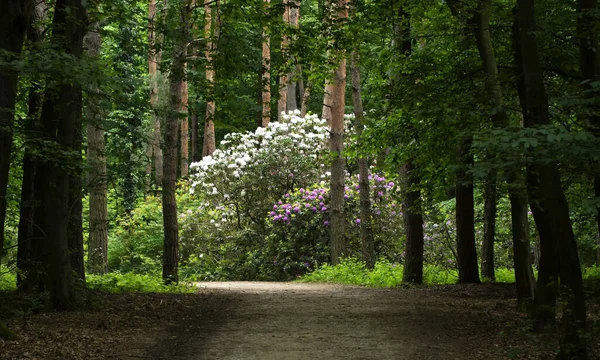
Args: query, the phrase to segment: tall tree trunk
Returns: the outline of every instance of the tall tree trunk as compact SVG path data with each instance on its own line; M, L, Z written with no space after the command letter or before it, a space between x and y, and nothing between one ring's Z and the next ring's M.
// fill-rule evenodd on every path
M177 283L178 279L179 244L176 196L177 164L177 144L180 120L185 106L183 102L183 84L185 80L185 72L186 50L190 28L191 0L184 0L174 4L179 14L179 22L175 37L173 53L169 79L170 93L169 110L165 128L164 171L162 198L164 234L163 275L163 280L166 284Z
M472 165L473 161L473 156L470 152L472 138L471 135L466 135L461 141L458 152L459 160L461 167L457 174L456 193L456 213L457 235L457 249L459 277L459 283L480 283L478 269L474 225L474 191L472 175L468 173L468 167Z
M472 20L474 27L474 33L478 50L486 77L485 85L490 108L492 125L497 128L504 128L507 124L507 115L503 104L502 93L498 76L498 70L489 29L490 23L491 0L479 0L478 5L474 12ZM491 169L486 180L484 195L485 200L484 211L484 234L482 252L482 276L489 279L495 280L494 257L494 249L497 206L497 173L495 169ZM488 154L488 159L493 159L495 154Z
M187 80L184 80L181 85L182 89L181 90L182 97L181 102L181 113L180 142L180 159L181 163L180 167L181 175L182 177L186 177L189 172L189 130L188 107L188 84ZM185 63L183 67L186 67Z
M73 98L69 112L74 114L73 133L72 137L73 141L71 148L73 153L73 159L70 165L75 165L75 170L70 170L69 177L69 220L67 232L71 269L78 278L85 281L84 255L83 232L83 206L82 202L83 192L83 170L82 146L83 142L82 123L82 90L80 85L73 86Z
M159 99L158 90L158 74L157 65L159 56L156 51L156 30L155 26L156 20L156 0L149 0L148 23L149 59L148 63L150 91L150 104L152 112L151 118L152 132L147 151L148 161L154 161L155 177L155 181L158 186L162 185L163 175L163 157L161 145L162 136L160 118L157 114L157 108ZM151 166L146 170L149 176L152 168Z
M568 205L561 183L560 175L555 166L546 164L538 165L534 163L528 166L527 183L532 212L540 233L542 257L539 272L541 279L545 270L542 266L546 256L558 263L562 297L566 305L563 317L563 335L559 359L587 359L587 354L582 332L585 328L586 314L581 271L576 243L570 219ZM521 90L525 127L533 127L550 124L548 102L537 47L533 0L517 0L518 12L516 18L518 45L520 49L520 56L515 57L522 71L523 91ZM547 253L548 245L557 249ZM542 228L547 228L550 232L542 234ZM538 292L544 292L538 285Z
M297 94L296 89L298 82L297 80L293 80L300 74L293 70L288 74L287 97L287 111L292 111L298 109L297 100ZM300 0L289 0L289 24L291 29L297 30L299 26L300 8ZM297 40L294 35L291 39L293 41ZM290 56L291 61L295 61L294 57Z
M4 66L0 71L0 154L3 154L0 158L0 262L4 251L5 231L6 201L13 136L13 130L14 112L16 99L18 75L16 70ZM30 0L5 0L0 3L0 51L6 51L6 55L10 58L18 58L21 52L28 24L31 2Z
M41 191L36 193L42 194L41 217L35 216L36 227L39 219L43 226L42 259L43 272L42 276L43 290L48 290L54 307L58 309L69 309L72 305L73 294L72 271L69 255L68 229L69 225L69 212L70 176L81 176L81 165L77 163L77 156L73 157L72 153L75 142L74 132L80 123L77 119L81 117L80 95L79 85L63 84L57 87L51 87L47 89L41 115L44 138L56 144L61 153L39 164L36 170L36 181L41 181ZM82 53L82 45L85 28L86 11L80 0L57 0L54 14L52 39L56 46L75 58L79 58ZM76 165L74 169L66 169L64 163ZM57 156L63 160L56 161Z
M217 19L213 32L212 17L212 12L211 5L207 4L205 7L205 24L204 33L207 40L205 54L207 61L206 70L205 74L208 86L207 95L206 113L204 127L204 135L202 156L211 156L216 148L216 144L214 124L215 109L214 94L214 78L215 74L214 67L214 53L216 50L215 40L218 29L218 21ZM217 0L216 6L218 6L218 2Z
M333 83L329 80L325 80L324 96L323 103L322 114L321 118L325 120L329 126L331 126L332 110L332 106L333 99L332 95L333 89Z
M270 39L268 27L263 24L262 43L262 56L261 83L262 95L261 99L262 103L262 119L261 126L265 127L269 125L271 113L271 102L270 67L271 58L270 51ZM264 0L265 13L268 14L269 8L270 0ZM267 20L264 20L266 24Z
M107 168L105 151L103 102L99 100L98 94L93 94L99 90L93 87L87 98L86 110L87 124L87 159L88 163L87 172L87 188L89 192L89 228L88 251L88 271L93 274L105 274L108 270L108 223L107 200ZM88 56L96 59L100 56L101 38L96 25L93 25L85 39Z
M406 235L405 250L405 262L403 274L403 283L422 284L423 278L423 251L424 247L423 218L420 200L421 194L419 189L420 181L418 174L418 169L412 157L410 157L400 168L399 174L401 183L402 211ZM412 45L410 21L410 15L404 8L400 8L394 23L393 30L392 46L397 53L398 58L405 58L411 55L412 51ZM390 82L392 85L400 81L400 74L392 74Z
M290 20L290 11L289 0L283 0L284 6L283 20L285 28L284 32L285 32L282 36L281 45L281 51L284 67L286 68L289 61L289 38L287 32L289 30ZM287 102L288 94L288 88L289 76L287 73L283 73L280 77L279 82L279 89L278 112L278 120L281 120L282 113L286 113Z
M331 131L330 142L330 151L332 155L330 197L331 195L331 226L330 230L331 246L331 262L335 265L340 263L340 258L346 255L346 244L344 234L345 223L344 208L344 177L345 163L343 155L345 93L346 81L346 59L342 51L339 57L340 58L335 75L331 82L331 116L330 127ZM340 22L344 21L348 18L347 0L338 0L336 5L337 9L337 17Z
M580 66L584 81L583 89L585 97L591 99L597 99L600 92L591 84L600 80L600 57L597 52L599 44L597 30L597 17L598 5L597 0L578 0L578 12L581 14L578 18L578 36L580 40ZM594 104L590 116L580 116L585 119L591 131L596 137L600 137L600 107ZM595 162L594 191L595 198L600 199L600 162ZM599 247L597 251L598 263L600 263L600 204L597 207L596 219L598 230L598 242Z
M359 188L360 208L362 257L368 269L373 269L375 264L376 258L374 247L374 242L372 222L369 177L369 169L368 160L365 156L360 156L358 161L359 169ZM364 125L364 110L362 102L360 86L360 71L358 55L357 51L353 51L351 61L352 83L352 95L355 119L356 132L358 139L358 147L360 147L361 142L360 138L362 134Z
M191 152L192 150L191 156L193 162L197 162L201 160L201 151L199 151L199 141L198 137L199 127L199 117L196 109L194 108L192 113L191 120L192 127L191 144Z
M35 267L32 252L32 240L36 198L34 191L35 169L35 144L26 142L25 152L23 160L23 175L21 193L20 216L18 231L17 262L17 285L21 290L32 291L26 287L27 282L25 280L30 272L34 271ZM28 115L23 129L27 132L27 140L34 139L40 127L39 117L43 99L39 79L33 79L28 96ZM43 0L31 7L31 14L27 31L27 40L35 52L43 38L44 26L40 25L47 17L47 5Z

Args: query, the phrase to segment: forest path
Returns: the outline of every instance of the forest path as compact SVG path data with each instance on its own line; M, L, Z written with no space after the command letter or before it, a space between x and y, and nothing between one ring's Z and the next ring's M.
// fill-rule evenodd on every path
M439 288L407 289L376 289L319 284L250 282L214 282L196 284L206 296L197 322L178 322L169 331L171 342L167 339L149 351L154 358L175 359L254 359L258 360L281 359L483 359L506 358L506 349L496 343L502 316L494 316L493 311L497 304L495 299L472 296L469 287L462 287L463 291L444 292Z
M442 360L505 359L518 354L519 359L545 358L536 352L532 357L522 355L531 349L517 330L524 327L515 311L514 285L501 284L460 285L419 288L378 289L320 284L253 282L196 283L199 290L194 293L92 293L87 308L71 312L32 312L25 316L13 316L6 324L22 337L19 341L0 341L0 359L87 360L128 360L151 359L174 360L271 360L337 360L373 359ZM15 292L12 299L16 303L23 300Z

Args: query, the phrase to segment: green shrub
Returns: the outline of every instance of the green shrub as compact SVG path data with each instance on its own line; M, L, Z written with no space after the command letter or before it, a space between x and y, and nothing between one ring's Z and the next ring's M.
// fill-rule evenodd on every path
M14 291L16 288L16 275L14 271L11 271L5 267L1 266L0 267L0 291Z

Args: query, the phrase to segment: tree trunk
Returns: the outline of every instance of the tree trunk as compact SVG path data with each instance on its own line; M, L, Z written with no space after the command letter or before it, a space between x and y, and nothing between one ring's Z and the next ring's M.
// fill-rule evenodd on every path
M20 209L20 217L18 231L17 262L17 285L20 289L28 292L32 290L25 287L27 275L35 269L34 260L32 253L32 240L36 198L34 190L35 178L35 144L27 141L34 139L40 128L39 117L43 99L39 79L33 79L28 96L28 116L24 125L27 136L22 168L23 172ZM31 8L31 14L27 31L27 39L35 52L43 38L44 26L39 25L47 18L47 6L45 2L41 1Z
M457 235L457 250L459 277L459 283L480 283L478 269L474 225L474 202L473 181L472 176L467 172L467 168L473 164L473 156L470 152L472 137L469 135L463 139L458 151L461 168L457 173L456 196L456 213Z
M152 112L151 118L152 130L152 134L149 141L147 153L149 156L148 162L154 160L155 178L156 185L161 186L163 178L163 156L161 146L161 142L162 136L160 118L157 114L158 99L158 72L157 67L158 59L158 55L156 51L156 31L155 27L156 15L156 4L155 0L150 0L148 13L149 19L148 39L149 43L149 59L148 64L149 68L150 104Z
M307 113L307 110L308 102L310 98L311 87L311 83L307 82L306 86L304 89L302 97L301 113L301 117L305 117Z
M4 251L5 231L6 201L13 136L13 126L18 77L17 70L5 67L0 70L0 154L3 154L0 158L0 262ZM16 58L20 55L26 32L31 4L30 0L3 0L0 4L0 51L5 51Z
M497 178L497 173L495 170L491 170L486 180L484 195L485 200L484 207L484 227L482 249L482 254L481 273L482 277L490 280L495 281L494 249L497 206L497 190L496 186Z
M492 125L497 128L502 128L507 126L507 114L503 104L502 92L498 76L498 69L489 29L490 23L491 0L479 0L478 6L475 10L471 21L474 25L474 33L478 50L486 77L485 85L490 108ZM495 169L491 169L488 175L485 186L485 209L484 232L482 255L482 276L489 279L495 280L494 257L495 227L496 223L497 203L497 173ZM493 159L495 154L488 154L488 159Z
M333 87L333 83L329 80L325 80L325 86L323 103L322 114L321 118L326 121L331 128L332 108L332 103L333 99L332 97Z
M416 172L417 170L410 160L402 166L400 173L402 184L402 206L404 225L406 230L405 259L403 278L403 283L419 284L423 284L423 264L424 260L423 255L424 250L423 217L420 202L420 190L415 188L420 184L420 179Z
M340 263L340 259L346 255L346 244L344 236L345 221L344 212L344 177L345 163L343 155L345 93L346 81L346 59L343 53L340 53L340 60L334 77L331 82L331 115L330 126L331 130L330 145L330 149L332 158L331 173L331 188L330 192L331 198L331 262L335 265ZM340 21L344 21L348 18L347 5L347 0L338 0L337 5L337 16Z
M216 47L212 33L216 34L218 31L218 20L213 31L212 20L212 10L210 4L206 4L205 7L205 26L204 31L207 41L205 53L207 61L205 76L208 85L207 94L206 114L204 128L204 134L202 156L211 156L216 148L216 143L214 125L215 108L214 95L214 78L215 74L214 69L214 52L216 51ZM218 5L218 0L216 4Z
M163 280L166 284L177 283L178 279L179 244L177 207L176 200L177 160L177 147L180 119L186 106L183 102L183 84L185 80L185 70L186 50L190 28L191 0L185 0L175 4L179 13L179 22L173 49L173 57L171 65L169 80L170 92L169 110L165 128L164 171L162 198L164 234Z
M278 120L281 120L282 113L286 113L287 102L288 94L288 88L289 76L286 72L280 76L279 83L278 117ZM286 68L289 61L289 37L285 32L282 37L281 44L281 51L283 62L284 68ZM293 0L283 0L284 8L283 19L285 30L283 31L287 32L289 28L290 24L290 7L288 2Z
M199 142L198 138L199 124L199 117L197 112L198 111L194 109L191 117L192 131L191 139L192 159L193 162L197 162L201 160L201 151L199 151Z
M297 100L297 94L296 89L298 82L297 80L294 80L299 74L293 70L288 74L287 97L287 111L293 111L298 109ZM297 30L299 26L300 6L300 0L289 0L290 4L289 9L289 24L291 29ZM295 62L294 56L290 56L290 59ZM296 40L296 36L292 36L292 41Z
M518 303L518 308L525 311L530 310L534 298L536 285L531 263L530 240L527 198L526 191L524 187L524 179L517 178L509 179L509 195L511 207L511 228L513 236L513 249L514 267L516 288Z
M587 359L585 340L581 337L585 328L586 314L581 272L576 243L570 219L567 201L561 185L560 175L555 166L546 164L538 165L534 163L528 166L527 183L532 212L540 233L541 245L541 256L539 278L546 276L544 262L553 261L558 266L562 297L566 305L563 317L563 335L559 359ZM534 17L534 6L532 0L517 0L518 12L516 18L517 38L521 56L515 56L521 72L523 86L521 92L525 127L533 127L550 124L547 99L537 46ZM538 295L546 290L540 288L541 279L538 285Z
M262 46L262 71L261 80L262 98L261 96L262 104L262 118L261 127L267 127L270 121L271 109L270 101L271 103L270 74L270 64L271 60L270 49L270 37L268 33L268 27L264 24L262 36L263 37ZM264 0L265 13L268 13L270 0ZM264 20L266 24L267 20Z
M82 126L82 93L81 86L78 85L73 87L73 99L70 105L69 113L74 114L73 133L72 137L73 141L71 148L74 155L71 164L75 166L75 170L69 170L69 220L67 232L69 251L69 257L72 270L78 278L85 281L84 255L83 232L83 206L82 202L83 192L83 170L82 145L83 141Z
M79 155L73 157L72 152L77 139L73 139L79 123L81 108L80 90L77 85L65 84L47 89L41 115L44 138L55 143L60 152L39 165L36 171L36 177L41 183L41 195L41 217L35 216L36 226L39 219L43 227L43 238L41 251L43 288L39 291L48 290L54 307L58 309L69 309L72 305L73 296L72 269L69 254L68 230L69 226L69 212L70 176L81 176L81 165L77 163ZM80 0L56 0L53 24L53 40L57 47L74 57L80 57L82 53L82 45L85 28L86 11ZM64 164L77 164L74 168L66 169Z
M189 172L189 130L188 107L188 83L185 79L181 84L182 89L181 90L181 110L180 145L180 160L181 162L180 167L181 177L186 177ZM186 67L185 63L183 67Z
M578 0L578 11L580 15L578 18L578 36L580 40L580 66L584 81L583 89L585 98L594 99L600 95L598 89L591 84L600 80L600 57L597 52L599 44L597 30L597 17L596 13L598 9L597 0ZM591 131L596 137L600 137L600 110L598 105L594 105L590 116L582 115ZM600 198L600 162L596 162L594 176L594 195L596 199ZM600 263L600 204L597 208L596 218L598 230L598 244L597 255L599 265Z
M374 243L371 208L369 180L369 169L368 160L365 156L360 156L358 161L359 169L359 188L360 208L362 257L368 269L373 269L376 261L376 257L374 249ZM355 125L359 149L361 142L360 138L363 131L364 123L364 118L363 114L364 110L362 102L360 86L360 72L358 54L355 50L352 54L351 64L352 80L352 95L355 119Z
M93 274L105 274L108 270L108 224L107 201L107 168L105 150L103 102L99 100L98 94L94 94L98 89L92 88L90 93L87 97L86 111L87 123L87 159L88 163L87 172L87 188L89 192L89 228L88 251L88 271ZM101 38L95 24L85 38L88 56L96 59L100 56Z

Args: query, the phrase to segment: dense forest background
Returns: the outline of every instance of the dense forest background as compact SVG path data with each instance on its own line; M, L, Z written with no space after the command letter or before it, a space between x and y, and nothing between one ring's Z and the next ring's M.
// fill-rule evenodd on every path
M586 358L586 313L583 279L600 275L600 204L599 111L600 58L597 54L599 15L597 1L470 0L422 1L178 0L174 1L136 0L4 0L0 7L0 261L2 282L27 293L47 293L54 309L71 309L87 280L109 273L151 274L168 284L196 280L288 280L327 273L332 265L378 271L406 284L434 284L439 277L464 284L497 279L515 281L520 308L531 316L536 331L560 319L563 337L560 358Z

